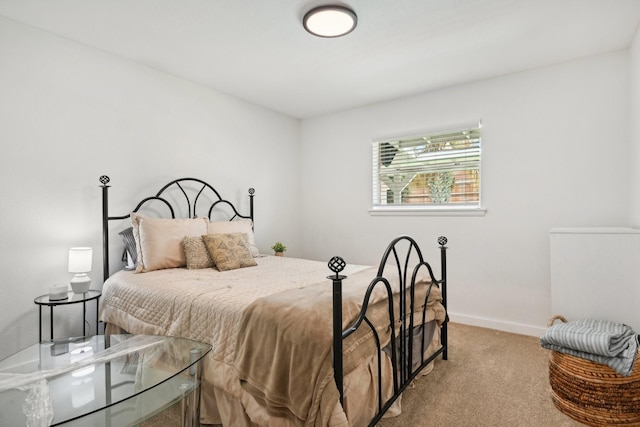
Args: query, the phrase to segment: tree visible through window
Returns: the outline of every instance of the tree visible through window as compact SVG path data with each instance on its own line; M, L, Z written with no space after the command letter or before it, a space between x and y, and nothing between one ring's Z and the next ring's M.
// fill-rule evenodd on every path
M427 134L411 137L373 142L373 209L388 206L439 207L458 208L480 207L480 176L481 142L480 126L451 131Z

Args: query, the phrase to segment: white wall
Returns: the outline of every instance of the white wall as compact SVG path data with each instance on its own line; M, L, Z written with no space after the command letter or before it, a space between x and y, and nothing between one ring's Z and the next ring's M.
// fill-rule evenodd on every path
M629 196L631 201L630 218L630 224L637 228L640 228L640 26L636 31L635 37L629 51L630 59L630 79L629 83L630 87L629 94L630 102L629 126L630 130L630 142L631 152L629 158L631 175L630 176L630 191Z
M628 185L627 157L628 153L628 53L620 52L415 96L332 115L305 120L302 124L301 187L302 216L305 220L302 236L305 257L320 259L340 254L350 263L376 263L390 239L404 232L415 237L425 251L435 259L437 235L449 237L449 305L453 320L500 329L536 335L542 332L550 315L549 231L553 227L626 226ZM376 137L411 133L417 130L450 126L479 119L483 121L482 199L488 213L483 217L371 216L367 213L371 202L371 141Z
M297 121L190 83L0 18L0 121L2 200L0 283L0 358L37 340L37 310L32 298L47 292L50 283L66 283L67 247L88 244L96 249L92 276L97 288L101 279L99 175L108 174L112 179L111 203L115 212L130 210L129 201L157 190L158 184L186 174L206 179L218 187L224 196L246 207L246 187L256 187L256 234L261 251L267 252L275 239L287 243L288 255L327 260L336 253L352 263L375 264L390 239L403 232L415 236L430 259L437 255L436 236L445 235L450 239L450 307L453 320L537 335L550 317L549 230L553 227L623 226L640 224L640 207L626 203L628 193L638 202L640 159L640 125L628 119L630 80L633 118L640 104L640 45L638 34L631 53L621 52L420 95L329 116ZM370 141L376 137L465 123L481 118L484 126L483 197L487 213L485 217L370 216ZM56 332L62 335L78 334L81 329L75 307L56 308ZM628 148L629 132L633 139L633 152Z
M640 299L640 263L637 262L640 257L640 230L626 227L606 228L589 227L591 228L555 228L551 230L550 237L551 283L551 306L554 313L560 313L568 319L594 318L627 324L636 331L640 331L640 311L637 306Z
M238 203L248 212L247 188L256 187L256 236L260 250L267 252L275 239L286 242L291 256L299 252L297 200L291 178L297 174L299 123L295 120L150 69L136 65L51 35L0 18L0 140L2 144L0 171L2 210L0 225L0 343L0 359L38 340L38 310L32 299L47 292L51 283L67 283L71 276L66 272L67 248L85 244L94 248L93 287L101 287L101 233L99 175L106 174L112 178L111 199L114 214L123 214L131 210L134 199L156 192L162 184L179 177L193 176L207 180L219 189L223 197ZM81 334L81 305L55 308L55 327L57 336Z

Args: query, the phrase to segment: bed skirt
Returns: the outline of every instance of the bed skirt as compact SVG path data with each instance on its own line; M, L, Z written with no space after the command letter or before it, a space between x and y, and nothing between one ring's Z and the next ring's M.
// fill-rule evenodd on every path
M202 424L247 427L265 426L272 427L291 427L296 426L290 420L272 416L248 393L240 385L234 371L234 367L216 360L209 353L203 361L203 382L201 389L200 419ZM345 409L338 403L330 415L329 427L345 427L357 425L366 425L377 411L377 361L375 356L367 363L360 366L345 378L344 384L345 395L343 404ZM383 399L387 399L393 394L391 358L383 350ZM425 355L429 355L440 347L440 329L435 321L428 322L425 337L429 341ZM401 396L385 414L385 418L399 415L401 411ZM106 324L105 334L120 334L129 332L113 324ZM426 375L433 369L433 361L420 372L421 376ZM414 342L414 348L420 343Z

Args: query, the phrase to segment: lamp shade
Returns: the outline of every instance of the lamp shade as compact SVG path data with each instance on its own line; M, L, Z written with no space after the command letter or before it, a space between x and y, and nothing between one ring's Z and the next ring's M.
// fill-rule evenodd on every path
M71 273L86 273L91 271L92 265L92 248L88 247L75 247L69 249L68 270Z

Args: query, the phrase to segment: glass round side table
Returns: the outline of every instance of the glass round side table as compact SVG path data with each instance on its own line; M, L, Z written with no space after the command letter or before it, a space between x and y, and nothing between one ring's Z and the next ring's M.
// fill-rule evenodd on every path
M140 335L98 335L90 337L78 337L39 343L22 350L0 362L0 424L10 426L40 425L74 427L96 426L109 427L128 427L146 421L170 408L177 409L184 427L199 427L200 395L203 359L211 350L211 345L183 338Z
M86 306L87 302L94 300L96 301L96 335L98 332L98 323L99 325L98 313L99 299L101 295L101 291L95 290L89 290L88 292L79 294L69 291L66 299L50 299L49 294L39 296L34 299L34 303L39 306L39 341L42 342L42 312L43 306L49 306L50 312L50 340L54 339L53 335L54 330L53 313L53 307L63 305L68 305L82 303L83 305L83 336L86 335Z

